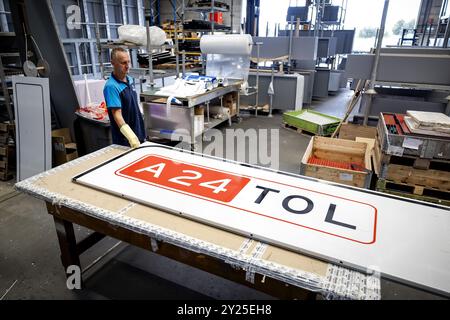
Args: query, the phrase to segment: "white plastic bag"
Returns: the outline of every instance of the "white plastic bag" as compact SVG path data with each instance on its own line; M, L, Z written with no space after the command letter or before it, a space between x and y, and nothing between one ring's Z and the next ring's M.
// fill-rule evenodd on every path
M123 25L118 28L119 39L123 42L129 42L133 43L137 45L141 45L146 46L147 42L146 27L138 25ZM151 45L155 46L159 46L163 44L166 40L166 34L161 28L154 26L150 26L150 39Z

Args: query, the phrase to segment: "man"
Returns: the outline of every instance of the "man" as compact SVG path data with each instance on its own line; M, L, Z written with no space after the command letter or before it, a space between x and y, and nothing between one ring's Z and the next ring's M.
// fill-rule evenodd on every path
M128 53L125 49L119 47L113 49L111 53L111 61L113 68L111 76L106 83L103 92L111 122L112 143L130 147L135 148L140 147L140 143L145 141L145 131L144 122L138 106L138 101L135 86L134 79L127 75L130 67L130 57Z

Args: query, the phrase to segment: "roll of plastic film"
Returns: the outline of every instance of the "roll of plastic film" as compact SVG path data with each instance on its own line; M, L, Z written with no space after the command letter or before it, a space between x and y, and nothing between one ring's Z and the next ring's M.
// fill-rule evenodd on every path
M237 55L241 55L250 56L252 49L252 39L251 35L247 34L233 34L231 35L205 35L201 37L200 44L200 48L202 53L207 54L214 54Z

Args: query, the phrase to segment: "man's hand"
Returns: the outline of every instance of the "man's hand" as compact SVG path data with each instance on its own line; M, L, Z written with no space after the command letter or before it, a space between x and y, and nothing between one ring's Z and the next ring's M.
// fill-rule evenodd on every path
M139 139L138 138L128 124L125 124L120 127L120 129L121 133L126 137L132 149L139 147L140 145Z

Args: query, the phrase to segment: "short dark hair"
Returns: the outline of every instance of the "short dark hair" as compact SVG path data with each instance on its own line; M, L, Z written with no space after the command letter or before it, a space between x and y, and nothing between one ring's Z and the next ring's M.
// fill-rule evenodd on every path
M123 52L128 53L128 52L125 48L121 47L117 47L113 49L112 48L110 59L111 57L111 62L115 58L118 52Z

